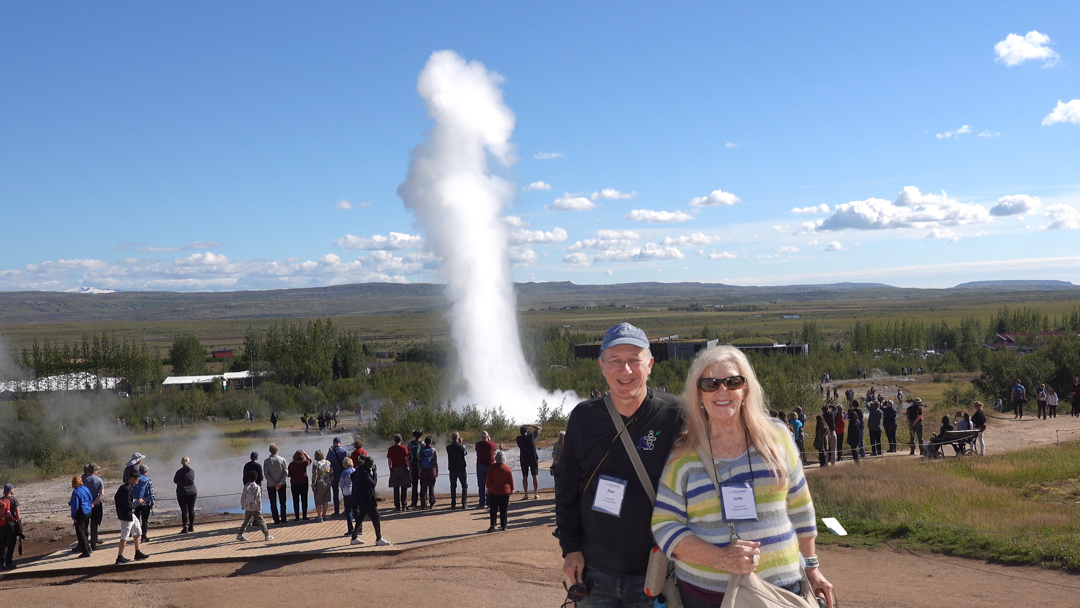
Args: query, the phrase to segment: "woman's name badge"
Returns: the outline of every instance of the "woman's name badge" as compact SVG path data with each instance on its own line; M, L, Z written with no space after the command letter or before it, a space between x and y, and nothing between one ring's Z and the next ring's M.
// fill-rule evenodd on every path
M593 509L619 517L621 512L621 508L628 481L605 475L601 475L597 487L596 495L594 500Z
M721 486L723 515L724 521L754 521L758 519L753 489L747 481L740 484Z

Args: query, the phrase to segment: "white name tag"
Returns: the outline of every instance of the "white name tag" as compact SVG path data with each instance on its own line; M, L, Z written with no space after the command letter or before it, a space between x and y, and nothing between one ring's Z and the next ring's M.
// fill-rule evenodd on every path
M754 521L758 520L755 498L753 490L747 482L741 484L721 486L722 498L722 505L724 521Z
M597 490L592 509L619 517L621 512L621 507L628 482L611 476L601 475L597 486Z

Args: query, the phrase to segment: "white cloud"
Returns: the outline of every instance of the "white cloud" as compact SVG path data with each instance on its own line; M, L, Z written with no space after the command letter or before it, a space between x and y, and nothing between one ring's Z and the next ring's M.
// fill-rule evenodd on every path
M662 245L689 245L708 244L717 243L721 240L719 236L709 235L698 233L694 233L688 236L684 235L675 238L667 237L662 241Z
M591 265L591 259L588 254L581 252L576 252L568 255L563 258L563 263L576 266L587 266Z
M994 216L1006 216L1027 214L1037 209L1040 205L1040 198L1021 194L1019 195L1010 195L999 198L997 204L990 208L989 213Z
M605 200L630 199L637 196L636 192L625 193L611 188L605 188L597 192L593 192L590 196L590 199L595 200Z
M831 241L826 244L825 251L830 252L835 251L839 251L843 250L841 243L837 241Z
M708 258L712 260L725 259L735 259L737 256L731 253L724 251L720 252L714 252L709 254Z
M134 251L152 253L171 253L185 251L212 249L223 247L222 243L216 241L202 242L200 241L181 246L165 247L153 246L142 243L137 243L131 242L118 244L113 250L117 252Z
M819 219L819 220L803 222L795 233L797 235L813 233L823 224L825 220Z
M1045 207L1045 213L1050 221L1047 225L1043 226L1042 229L1049 230L1065 229L1070 230L1080 229L1080 212L1075 208L1065 204L1052 204Z
M341 199L336 205L336 209L349 210L354 208L353 204L347 200Z
M640 239L641 235L635 231L627 230L618 230L602 229L597 231L597 235L602 239Z
M523 191L527 192L532 191L547 191L552 189L551 185L545 182L541 181L537 181L523 187Z
M689 202L689 206L694 207L717 206L724 206L733 205L742 201L739 197L731 193L720 190L715 190L707 196L694 198Z
M550 231L535 230L535 231L520 229L512 231L510 235L510 241L515 244L538 243L557 243L565 241L568 236L567 231L559 227L555 227Z
M662 246L652 243L647 243L640 247L634 247L606 249L590 255L583 252L572 253L563 258L563 262L571 265L586 266L598 262L617 262L684 259L686 256L676 247Z
M334 240L333 244L344 249L355 250L395 250L421 247L424 243L422 236L395 232L390 232L388 236L374 234L370 239L349 235Z
M587 198L580 196L575 196L569 193L565 193L550 204L547 209L569 211L583 211L590 210L596 207L596 204Z
M795 253L799 252L801 250L797 247L793 246L781 246L777 251L778 254Z
M546 160L560 158L564 157L564 154L559 152L538 152L534 155L534 159L541 160Z
M800 214L825 214L829 213L829 206L823 202L821 205L797 208L791 209L791 213Z
M941 133L936 134L937 139L944 139L948 138L957 137L961 135L971 133L971 129L969 125L964 125L958 129L954 131L948 131Z
M816 246L818 245L818 241L815 239L816 240L812 240L807 243L806 246L811 247Z
M985 130L977 134L978 137L989 138L995 138L1001 136L1000 132L993 132Z
M945 228L937 228L935 227L928 232L924 238L927 239L946 239L950 243L958 241L959 237L951 229Z
M928 228L938 225L950 226L983 223L989 221L990 213L986 208L972 203L961 203L950 198L943 192L939 194L923 194L915 186L906 186L894 201L874 198L837 205L832 215L810 230L810 223L804 223L799 233L850 229L865 230L909 228Z
M998 42L994 47L997 56L996 60L1003 63L1009 67L1015 66L1031 60L1044 61L1044 68L1054 65L1059 60L1059 54L1050 48L1051 41L1048 36L1033 29L1022 37L1017 34L1011 33L1002 41Z
M770 230L778 233L785 232L789 229L788 225L777 224L770 227Z
M652 223L671 223L687 221L694 219L693 215L685 212L679 211L674 212L637 209L630 212L625 218L627 221L640 221Z
M530 225L530 223L517 216L504 216L504 222L510 226L519 228L524 227Z
M537 259L537 255L535 251L529 247L519 247L511 246L509 249L509 257L510 261L513 266L526 266L534 263Z
M731 142L726 142L723 147L730 148L735 148L740 147L745 144L743 144Z
M1047 126L1059 123L1066 122L1076 124L1080 124L1080 99L1074 99L1067 103L1063 103L1059 100L1052 112L1043 119L1042 125Z

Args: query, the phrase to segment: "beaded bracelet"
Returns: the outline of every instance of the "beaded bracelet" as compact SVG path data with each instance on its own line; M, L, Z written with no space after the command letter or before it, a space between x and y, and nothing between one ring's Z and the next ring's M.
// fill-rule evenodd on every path
M809 569L810 568L819 568L819 559L815 556L813 557L804 557L805 563L805 568Z

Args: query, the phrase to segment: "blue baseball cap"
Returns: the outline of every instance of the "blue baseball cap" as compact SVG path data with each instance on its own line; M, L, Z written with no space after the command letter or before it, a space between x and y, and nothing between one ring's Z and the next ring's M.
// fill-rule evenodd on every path
M605 333L601 347L601 351L605 350L613 346L628 344L637 346L643 349L649 349L649 343L646 335L643 330L628 323L622 323L612 327Z

